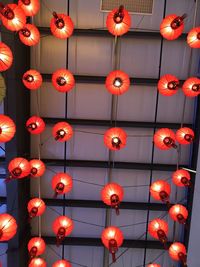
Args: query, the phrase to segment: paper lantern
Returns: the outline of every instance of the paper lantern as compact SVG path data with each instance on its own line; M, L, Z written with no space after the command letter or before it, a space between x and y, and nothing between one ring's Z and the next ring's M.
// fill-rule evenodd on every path
M199 95L200 93L200 79L196 77L191 77L187 79L184 83L182 88L185 95L189 97L195 97Z
M68 261L64 260L59 260L55 262L52 266L53 267L72 267L72 266Z
M116 95L120 95L124 93L129 89L130 85L130 80L128 75L124 72L120 70L115 70L117 71L113 71L107 76L105 85L108 91L112 94Z
M154 238L159 240L161 243L165 244L167 242L168 226L167 222L161 219L157 218L156 218L149 223L148 227L148 231L150 235Z
M174 242L169 248L169 254L172 259L176 261L180 261L183 265L183 266L187 267L186 259L187 260L186 250L185 246L181 243L177 242Z
M189 172L185 170L181 169L180 169L176 171L175 171L172 176L172 180L175 185L181 187L186 187L191 186L191 177Z
M70 140L73 135L73 130L71 126L66 122L59 122L54 125L52 133L54 138L55 138L56 141L62 142L66 142L66 141Z
M8 180L15 179L20 179L29 176L31 168L29 162L24 158L19 157L12 159L9 163L8 168L10 176L9 176Z
M40 73L36 70L31 69L24 73L23 78L22 80L25 87L31 90L35 90L41 87L42 83L42 77Z
M115 127L116 128L111 128L105 132L104 137L104 142L105 146L111 150L119 150L125 147L126 145L127 134L126 133L123 129Z
M159 264L151 263L150 265L149 263L147 267L161 267L161 265Z
M181 129L177 130L176 135L176 139L180 144L185 145L191 144L194 140L194 131L191 129L186 127L182 127L184 128L179 128Z
M5 115L1 114L0 115L0 142L4 142L3 143L10 141L14 136L16 131L16 127L15 124L11 118Z
M64 14L58 14L55 12L53 12L53 18L51 19L50 26L51 31L54 36L61 39L65 39L70 37L73 34L74 26L73 22L70 17Z
M0 4L0 17L4 26L9 30L13 31L17 31L21 30L24 26L26 22L26 17L24 11L16 4L8 4L4 6L3 4Z
M193 48L200 48L200 27L196 27L189 31L187 38L187 42L190 47Z
M31 267L46 267L47 265L44 259L40 258L36 258L32 259L28 266Z
M154 182L153 182L151 186L150 187L150 191L151 195L155 200L159 200L163 202L168 204L169 202L169 198L171 191L171 189L170 184L163 180L158 180Z
M28 203L28 207L29 219L31 219L37 216L40 216L45 212L46 206L43 200L39 198L35 198L31 199Z
M74 87L75 83L74 77L71 72L65 69L60 69L56 71L55 71L52 76L52 82L55 89L60 92L68 92Z
M102 200L105 204L110 206L116 210L116 214L119 215L119 207L120 203L122 200L124 195L124 191L122 187L119 184L115 183L110 183L106 185L105 185L101 192L101 196Z
M45 252L46 246L45 241L40 237L34 237L30 239L28 243L29 258L32 259L43 254Z
M161 94L165 96L171 96L177 93L179 85L179 80L174 76L170 74L165 74L167 75L162 76L159 81L158 84L158 89Z
M101 238L102 242L104 245L109 251L112 255L112 259L114 263L116 260L116 259L115 255L118 250L118 248L122 245L124 237L123 238L123 234L119 228L112 226L105 228L102 233Z
M67 193L71 191L73 186L73 182L72 178L69 174L65 173L59 173L55 175L54 176L52 180L52 189L53 189L55 193L55 197L57 197L57 195L59 195Z
M40 33L38 29L35 25L31 24L25 24L25 25L19 32L19 37L21 41L21 42L28 46L33 46L37 44L38 44L38 43L40 39Z
M168 40L174 40L178 38L182 33L184 29L184 19L185 19L187 15L185 14L182 16L177 16L176 14L172 14L167 16L166 16L161 23L160 28L160 32L163 37L164 38Z
M23 10L26 16L32 16L36 15L40 8L40 1L38 0L19 0L18 2L18 6L20 6Z
M56 235L57 245L59 246L62 242L66 236L70 235L73 230L74 226L73 221L69 218L65 216L60 216L56 218L53 223L53 230Z
M154 135L154 142L155 146L159 148L160 149L165 150L169 150L171 148L177 148L177 144L176 146L175 141L176 140L174 132L170 129L166 128L160 128L162 129L157 130L155 134Z
M26 127L28 131L32 134L36 134L34 135L41 134L45 129L45 123L42 118L41 118L37 116L33 116L29 118L26 123Z
M0 214L0 242L7 241L13 238L15 235L17 231L17 224L15 219L10 214L4 213L2 214Z
M41 160L37 159L34 159L29 162L31 167L31 169L30 173L31 177L39 177L43 176L44 173L46 169L45 165Z
M2 42L0 42L0 72L2 72L8 70L11 66L13 62L13 55L11 50L7 45Z
M122 5L118 8L116 8L109 13L107 17L106 24L107 27L109 32L113 35L118 36L120 36L128 32L130 28L131 24L131 18L127 10Z
M188 217L188 211L183 205L177 204L175 205L174 205L170 208L169 213L169 214L172 219L173 220L179 222L181 224L185 224Z

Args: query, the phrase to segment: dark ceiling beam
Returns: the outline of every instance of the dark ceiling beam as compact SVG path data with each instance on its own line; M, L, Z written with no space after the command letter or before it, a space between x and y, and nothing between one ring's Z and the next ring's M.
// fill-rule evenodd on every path
M1 195L0 200L0 206L6 204L7 198L6 197L2 197Z
M89 208L99 208L101 209L110 208L101 201L93 200L87 200L67 199L51 199L43 198L44 201L47 206L58 207L62 206L69 207ZM122 201L120 205L120 209L137 210L149 210L147 209L154 211L168 211L167 205L158 203L153 203L133 202L126 202Z

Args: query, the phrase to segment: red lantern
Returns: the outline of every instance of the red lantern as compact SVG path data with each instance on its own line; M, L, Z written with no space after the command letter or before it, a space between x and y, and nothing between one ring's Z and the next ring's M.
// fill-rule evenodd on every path
M161 267L161 265L153 263L150 264L149 263L147 267Z
M181 243L178 242L174 242L169 248L169 254L172 259L176 261L180 261L185 267L187 267L186 259L187 260L186 250L185 246Z
M47 266L45 260L41 258L36 258L32 259L28 266L31 267L46 267Z
M184 19L185 19L187 15L185 14L182 16L177 16L176 14L173 14L169 15L165 18L163 20L160 26L160 32L163 37L164 38L168 40L174 40L178 38L182 33L184 28Z
M108 91L112 94L116 95L120 95L124 93L129 89L130 85L130 81L129 77L126 73L121 71L122 70L115 70L117 71L113 71L107 76L105 85Z
M160 200L165 203L168 204L169 204L169 198L171 191L171 189L170 184L163 180L158 180L153 183L152 184L150 188L150 192L152 197L156 200Z
M23 78L22 80L25 87L31 90L35 90L39 88L42 84L42 77L40 73L38 71L31 69L24 73Z
M4 143L9 141L14 137L16 130L15 124L11 118L5 115L0 114L0 142L4 142Z
M171 96L177 93L179 85L179 80L174 76L170 74L165 74L167 75L162 76L159 81L158 84L158 89L161 94L165 96Z
M31 167L31 172L30 170L31 177L39 177L43 176L44 173L46 169L45 165L42 161L37 159L34 159L29 162Z
M19 157L17 158L13 158L15 159L11 160L8 166L9 173L10 175L8 179L8 180L15 179L20 179L25 177L29 175L30 173L30 165L28 161L24 158Z
M53 267L72 267L72 266L68 261L64 260L59 260L55 262L52 266Z
M56 235L57 245L59 246L62 242L66 236L70 235L74 227L73 221L69 218L65 216L58 216L53 223L53 230Z
M109 13L107 17L106 24L107 27L109 32L114 35L117 36L123 35L124 34L129 31L131 24L131 18L127 10L124 9L124 6L121 5L119 8L116 8Z
M118 250L118 248L122 245L124 237L123 238L123 234L119 228L112 226L105 228L102 233L101 238L102 242L104 245L109 251L112 255L112 259L114 263L116 260L116 259L115 255Z
M34 237L33 239L32 237L28 243L28 247L29 255L30 259L32 259L36 257L37 256L41 255L45 252L46 246L46 245L43 239L39 237Z
M15 235L17 231L17 224L15 218L10 215L6 213L2 214L0 214L0 242L5 241L7 241L13 238Z
M65 173L59 173L55 175L52 180L52 187L55 193L55 197L57 197L58 194L63 194L67 193L71 191L73 186L73 182L72 178L69 174Z
M33 116L29 118L26 123L26 127L28 131L32 134L41 134L45 129L45 123L42 118L41 118L37 116Z
M66 122L60 122L56 124L55 124L53 128L52 134L56 141L63 142L68 141L73 135L73 130L71 126Z
M189 172L185 170L181 169L178 169L180 170L175 171L172 176L172 180L175 185L180 187L184 187L184 186L186 187L191 186L191 177Z
M197 28L194 28L188 33L187 40L188 45L192 48L200 48L200 27L195 27Z
M184 128L179 128L181 129L177 130L176 135L176 139L180 144L184 145L191 144L194 140L194 131L191 129L186 127L182 127Z
M177 148L177 144L176 146L175 141L176 140L174 132L170 129L166 128L162 128L158 130L157 130L155 134L154 135L154 144L160 149L165 150L169 150L171 148Z
M31 219L37 216L40 216L45 212L46 206L43 200L39 198L35 198L31 199L28 203L28 205L27 209L28 207L29 218Z
M75 83L74 77L71 72L65 69L60 69L53 73L52 78L52 82L55 89L60 92L68 92L74 87Z
M20 6L23 10L26 16L32 16L36 15L40 8L40 4L39 0L19 0L18 2L18 6Z
M40 33L38 29L35 25L31 24L25 24L25 25L19 32L19 37L22 43L23 43L28 46L33 46L37 44L39 42L40 38Z
M118 184L116 183L110 183L106 185L105 185L101 192L101 196L102 200L105 204L110 206L116 210L116 214L119 215L119 206L121 201L122 201L124 194L123 188Z
M73 22L70 17L64 14L58 14L55 12L53 12L53 18L51 19L50 26L51 31L54 36L61 39L65 39L70 37L73 34L74 26Z
M174 205L170 208L169 213L169 214L172 219L173 220L179 222L181 224L185 224L188 217L188 212L186 208L183 205L177 204L175 205Z
M162 220L163 219L156 218L149 223L148 227L148 231L150 235L154 238L159 240L161 243L166 244L167 240L168 229L168 225L166 221Z
M13 55L11 50L7 45L2 42L0 42L0 72L6 71L6 70L10 68L13 62Z
M111 128L105 132L104 137L104 142L105 146L109 148L111 150L119 150L125 147L126 145L127 134L126 133L123 129L114 127L116 128Z
M9 30L13 31L17 31L21 30L24 26L26 22L26 17L24 11L18 5L14 4L8 4L4 6L1 2L0 7L0 17L4 26Z
M200 79L196 77L190 77L192 78L188 78L184 83L182 88L185 95L189 97L195 97L199 95L200 93Z

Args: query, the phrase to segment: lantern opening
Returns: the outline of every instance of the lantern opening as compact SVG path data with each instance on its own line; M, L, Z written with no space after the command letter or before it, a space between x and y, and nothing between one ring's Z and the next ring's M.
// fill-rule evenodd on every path
M38 207L33 207L29 213L29 218L31 219L35 217L36 217L36 216L38 212Z
M115 262L116 262L116 258L115 255L118 250L118 248L117 243L115 239L110 239L109 242L109 251L112 255L112 261Z
M184 184L186 186L191 186L191 183L187 177L181 177L181 181L183 185Z
M114 79L113 84L114 86L120 88L123 84L123 82L121 78L118 77Z
M15 19L14 18L15 16L13 11L12 10L12 9L7 6L4 6L1 2L0 5L1 11L0 11L3 16L9 20Z
M64 227L60 227L57 233L56 239L57 241L57 246L59 246L61 244L65 237L66 229Z
M162 201L166 201L164 202L168 201L169 197L168 193L165 191L160 191L159 195Z
M29 254L31 259L35 257L36 257L37 252L38 250L36 246L33 246L30 251Z
M30 82L30 83L34 81L34 76L29 74L25 76L24 79L25 81Z
M65 186L62 182L59 182L56 186L56 193L62 193L64 189L64 185Z
M124 7L122 4L117 11L115 13L113 18L115 23L118 24L123 22L124 16Z
M38 171L36 167L32 167L31 169L31 173L32 175L36 175Z
M187 267L187 262L186 264L187 257L183 252L180 252L179 251L178 256L184 267Z
M167 88L170 90L176 90L178 86L178 83L176 81L172 81L167 84Z
M118 214L119 216L119 206L120 202L119 197L117 194L112 194L114 195L111 195L110 199L111 203L111 207L114 208L115 208L117 216Z
M65 24L63 19L58 17L58 16L56 12L53 12L53 15L55 19L55 24L58 29L60 29L64 28Z
M61 129L57 131L56 134L55 140L57 141L58 140L64 138L64 137L66 134L66 132L62 129Z
M194 84L192 87L192 91L197 92L199 92L200 90L200 84Z
M0 230L0 240L2 238L3 234L3 230L1 228Z
M176 215L178 216L176 216L179 223L184 224L186 223L186 221L184 217L180 212L179 214Z
M65 78L60 76L60 77L57 78L56 81L59 86L63 86L67 84L65 83L67 83Z
M200 40L200 31L197 35L197 39Z
M0 126L0 135L2 132L2 128Z
M184 139L189 142L192 142L194 139L194 137L190 134L185 134Z
M165 233L162 229L159 229L157 232L158 237L161 243L165 244L167 241L167 237Z
M27 38L31 36L31 33L29 29L28 28L23 28L21 31L21 32L25 38L26 36Z
M183 14L183 16L179 17L181 16L176 17L171 23L171 28L174 30L178 29L183 23L183 21L187 16L187 14Z
M112 140L112 146L117 149L120 149L120 146L122 142L121 141L119 137L113 137Z
M23 4L26 5L30 5L31 3L31 1L29 0L22 0Z
M177 146L174 141L171 137L165 137L163 140L164 144L168 147L172 147L176 149L177 147Z
M16 177L20 176L22 172L22 169L19 167L17 167L13 169L11 173Z
M37 124L36 123L32 123L30 124L26 127L32 130L33 130L37 129Z

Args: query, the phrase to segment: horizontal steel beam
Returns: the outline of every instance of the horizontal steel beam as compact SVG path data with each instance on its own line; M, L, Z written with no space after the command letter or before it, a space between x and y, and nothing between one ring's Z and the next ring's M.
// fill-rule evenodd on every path
M87 200L67 199L47 199L43 198L44 201L47 206L51 206L58 207L62 206L69 207L91 208L102 208L100 209L110 208L101 201L91 200ZM152 203L132 202L124 202L122 201L120 205L120 209L139 210L143 210L162 211L166 211L168 210L167 205L158 203Z

